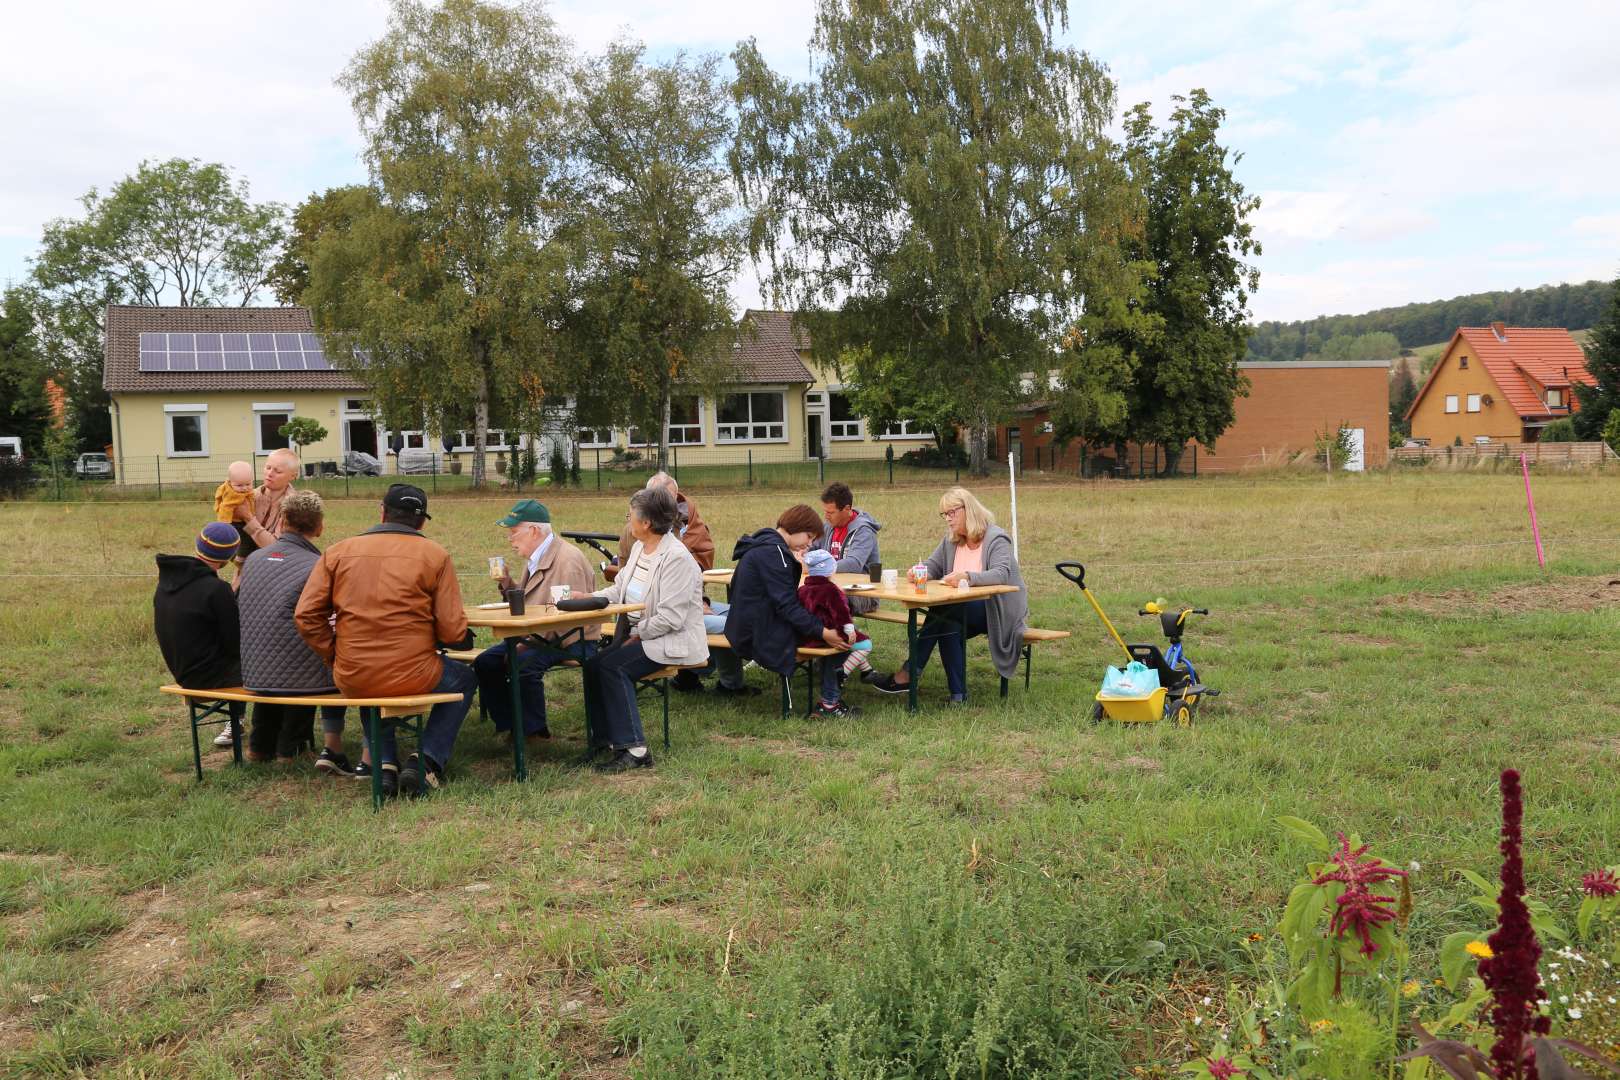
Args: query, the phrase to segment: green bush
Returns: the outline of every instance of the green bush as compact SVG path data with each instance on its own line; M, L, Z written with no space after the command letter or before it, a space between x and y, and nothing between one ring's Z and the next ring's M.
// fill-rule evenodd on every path
M1616 408L1610 412L1602 433L1602 440L1620 454L1620 408Z
M552 485L563 486L568 482L568 467L566 457L560 442L553 442L548 468Z
M19 498L26 494L33 481L33 470L21 457L13 457L0 458L0 499Z
M1570 418L1565 417L1554 421L1544 428L1540 438L1541 442L1566 443L1578 441L1574 423Z

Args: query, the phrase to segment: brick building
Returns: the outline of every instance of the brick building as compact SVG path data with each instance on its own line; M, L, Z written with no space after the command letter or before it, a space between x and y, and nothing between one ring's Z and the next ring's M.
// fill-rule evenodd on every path
M1363 467L1378 467L1386 464L1389 435L1389 361L1297 361L1293 362L1245 362L1238 365L1250 384L1248 395L1235 400L1235 420L1213 448L1189 444L1179 466L1183 473L1226 473L1281 463L1314 449L1318 434L1344 427L1361 446ZM1037 404L997 431L998 454L1020 453L1027 469L1073 472L1081 467L1082 450L1077 446L1055 447L1046 408ZM1157 458L1154 446L1140 447L1128 446L1126 462L1114 462L1112 450L1086 452L1086 471L1104 471L1112 465L1130 475L1153 471Z

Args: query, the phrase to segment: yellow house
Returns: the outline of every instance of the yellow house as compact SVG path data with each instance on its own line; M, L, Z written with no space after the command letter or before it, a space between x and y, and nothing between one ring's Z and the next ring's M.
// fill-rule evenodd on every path
M757 463L871 459L882 458L892 446L896 456L934 441L933 433L915 429L911 424L897 424L878 430L854 412L835 373L824 370L810 357L809 342L788 311L750 310L743 315L743 327L732 349L736 380L713 398L681 394L672 399L667 441L680 465L736 464L748 458ZM585 465L616 450L648 450L650 441L639 429L579 429L578 446Z
M1574 383L1592 384L1581 347L1565 329L1508 327L1499 322L1483 328L1459 328L1407 411L1413 437L1435 446L1489 442L1535 442L1548 424L1573 414L1578 407L1571 394Z

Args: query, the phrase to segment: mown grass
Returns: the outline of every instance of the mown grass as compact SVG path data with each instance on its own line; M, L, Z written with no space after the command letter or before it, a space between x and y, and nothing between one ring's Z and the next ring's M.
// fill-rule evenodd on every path
M742 706L675 697L674 748L650 774L609 780L559 767L579 746L566 737L540 749L530 783L511 783L507 751L471 717L444 796L373 815L360 785L319 780L306 765L232 770L215 753L206 782L193 784L182 711L152 691L166 677L150 635L151 554L184 549L207 505L0 504L0 862L0 1076L1167 1076L1216 1023L1224 986L1253 976L1242 938L1268 929L1308 853L1274 827L1280 813L1359 833L1391 859L1421 861L1415 933L1422 965L1445 932L1478 924L1453 869L1493 865L1497 770L1510 763L1526 774L1532 888L1550 900L1620 848L1620 716L1611 687L1620 608L1620 476L1544 476L1535 482L1551 567L1537 571L1516 476L1399 475L1020 487L1020 539L1035 624L1076 630L1075 638L1038 652L1033 690L1000 703L982 644L972 651L973 706L947 712L937 669L927 677L921 714L856 689L863 716L838 727L776 717L767 697ZM1127 638L1145 639L1133 610L1153 595L1211 607L1188 644L1223 694L1192 728L1091 726L1088 699L1113 648L1078 592L1049 569L1060 558L1079 558ZM479 566L500 548L496 499L439 499L430 530L453 550L470 598L483 599ZM939 524L931 491L874 492L860 501L882 521L886 561L903 566L931 548ZM699 500L721 543L776 516L788 495L733 493ZM621 500L573 493L551 500L559 528L617 531ZM560 737L579 732L578 680L556 677L547 691ZM353 534L376 517L363 502L331 503L328 539ZM903 637L880 627L877 656L896 661ZM986 501L1005 514L1006 491L987 487Z

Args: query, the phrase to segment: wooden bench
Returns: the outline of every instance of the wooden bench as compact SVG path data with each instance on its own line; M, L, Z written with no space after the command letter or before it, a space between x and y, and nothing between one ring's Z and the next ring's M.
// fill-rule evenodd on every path
M253 693L241 687L192 689L170 684L159 688L160 692L185 698L189 709L197 781L202 780L199 728L230 722L230 705L234 703L300 706L338 706L359 708L372 762L372 789L374 808L381 806L382 796L378 738L382 721L392 721L406 728L421 742L420 717L437 704L459 701L462 695L454 693L428 693L415 695L383 697L351 697L339 694L299 696L263 695ZM242 765L240 724L231 726L233 762Z
M1024 663L1025 690L1030 688L1032 661L1032 645L1066 639L1073 635L1068 631L1026 627L1022 637L1020 656ZM856 618L885 623L908 625L908 617L906 613L880 609L869 612L856 614ZM1000 680L1000 696L1006 698L1009 686L1008 680L1004 675Z
M814 666L817 660L829 657L846 655L844 651L824 646L802 646L796 649L794 675L803 670L806 677L807 694L805 711L807 716L813 710L816 697ZM784 721L792 710L790 675L779 675L781 691L781 714ZM731 644L723 634L708 634L707 639L711 653L717 650L731 650Z

